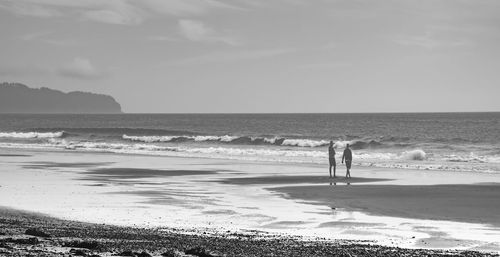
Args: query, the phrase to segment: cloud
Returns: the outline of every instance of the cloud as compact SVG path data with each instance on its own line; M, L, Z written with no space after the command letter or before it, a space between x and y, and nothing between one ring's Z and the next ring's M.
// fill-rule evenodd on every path
M178 22L179 27L179 31L181 35L188 39L192 41L199 42L218 42L227 44L232 45L239 45L238 41L233 38L225 36L218 35L215 30L209 27L200 21L194 20L183 19Z
M154 41L164 41L173 42L177 42L182 41L178 38L169 36L151 36L147 37L147 40Z
M5 4L1 4L0 7L19 15L40 17L41 18L49 18L61 16L72 17L79 19L105 23L114 24L137 24L142 22L144 14L139 8L125 0L73 0L69 1L63 0L6 0Z
M179 28L182 35L189 39L193 41L200 41L207 40L214 31L201 22L192 20L180 20L179 23Z
M218 1L214 0L143 0L139 1L127 0L4 0L4 3L0 3L0 9L4 9L18 15L46 18L57 17L61 16L68 17L73 17L77 19L111 24L128 25L134 25L142 23L147 18L153 17L156 15L182 16L193 15L200 15L206 13L211 10L222 9L240 10L241 8Z
M35 64L13 65L6 66L4 65L0 65L0 76L25 77L31 77L35 76L38 77L42 76L47 77L57 75L70 78L83 79L88 80L105 78L111 74L108 71L98 70L88 59L77 57L74 60L57 68L51 67L47 65L40 66Z
M63 14L56 9L48 7L42 5L34 4L27 2L20 1L18 2L8 1L5 3L0 4L0 9L4 9L9 11L17 15L28 16L38 17L43 18L47 18L61 16Z
M213 0L141 0L142 4L147 8L157 13L177 16L196 15L200 15L206 13L211 10L217 9L234 10L242 10L242 8L234 5L230 5L219 1Z
M432 37L430 33L428 33L423 36L399 36L394 39L395 43L406 46L411 46L420 47L428 49L434 49L440 47L454 47L465 46L471 43L463 40L443 39L439 39Z
M84 19L99 22L113 24L127 25L134 24L140 24L143 19L140 15L138 15L133 12L119 12L111 10L95 10L83 12L82 17Z
M0 66L0 75L3 76L23 77L30 76L41 76L50 75L50 70L44 67L41 67L33 65L26 65L22 66Z
M81 79L98 79L106 77L109 74L106 72L100 71L93 66L91 62L87 59L79 57L77 57L70 63L69 63L58 70L57 71L58 74L65 77Z
M298 69L309 70L334 70L340 68L350 67L353 66L352 63L346 62L338 62L332 61L334 62L307 63L298 65L297 67Z
M37 32L28 33L21 36L21 40L22 39L26 41L30 41L35 40L42 38L51 34L53 34L53 32L49 31L35 31Z
M231 62L240 61L257 60L265 58L269 58L277 56L291 53L297 50L294 48L279 48L275 49L266 49L248 50L229 52L215 52L190 58L184 59L171 64L178 66L200 64L219 62Z
M31 41L40 42L52 45L59 46L71 46L78 45L77 41L73 39L64 39L56 38L53 36L55 33L51 31L38 31L36 32L28 33L21 36L20 38L25 41Z

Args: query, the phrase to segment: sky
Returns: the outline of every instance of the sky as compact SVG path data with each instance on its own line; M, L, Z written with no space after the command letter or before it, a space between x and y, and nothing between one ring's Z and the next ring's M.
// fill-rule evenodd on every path
M122 105L123 111L139 113L224 113L385 112L500 111L500 0L204 0L0 0L0 82L19 82L32 87L47 87L65 91L85 91L112 95Z

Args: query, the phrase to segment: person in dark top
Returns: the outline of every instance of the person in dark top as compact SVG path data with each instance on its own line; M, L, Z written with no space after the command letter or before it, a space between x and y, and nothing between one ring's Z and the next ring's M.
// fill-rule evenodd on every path
M346 178L350 178L351 177L350 172L352 161L352 152L350 148L349 144L347 144L345 149L343 153L342 159L342 163L343 163L345 158L346 168L347 168L346 173Z
M333 168L333 178L335 178L336 167L336 163L335 156L336 153L333 147L333 141L330 141L329 148L328 147L329 161L329 170L330 178L332 178L332 166Z

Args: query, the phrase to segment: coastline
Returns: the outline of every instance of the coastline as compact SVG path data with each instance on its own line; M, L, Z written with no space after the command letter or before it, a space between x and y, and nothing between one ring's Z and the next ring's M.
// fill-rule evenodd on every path
M476 250L491 252L500 252L500 247L490 238L500 234L500 229L494 221L498 205L487 206L487 202L493 200L498 191L486 197L484 188L498 185L485 183L500 180L497 174L479 174L439 172L440 179L436 179L436 171L406 170L354 167L352 180L346 181L340 178L335 180L328 179L326 167L314 165L278 164L215 159L158 157L104 153L24 151L8 149L0 152L4 168L0 169L3 180L0 184L0 193L10 194L12 199L2 199L0 204L11 208L42 213L65 220L132 227L154 230L163 227L179 231L188 231L195 228L194 233L229 234L251 231L315 242L323 241L335 243L348 241L390 247L437 249ZM428 203L425 196L413 197L423 192L428 196L445 196L443 201L454 199L448 206L433 201L431 207L443 207L430 211L415 212L402 192L420 201L419 205ZM475 197L465 198L469 191L478 193L477 197L483 197L482 208L478 213L467 212L466 206L458 207L453 203L472 204ZM453 194L456 187L472 189ZM48 197L54 201L42 203ZM463 229L470 232L463 237Z

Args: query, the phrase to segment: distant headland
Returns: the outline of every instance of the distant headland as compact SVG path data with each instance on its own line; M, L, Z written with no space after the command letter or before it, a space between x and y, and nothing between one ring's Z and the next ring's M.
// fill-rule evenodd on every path
M0 83L0 113L94 113L98 114L105 113L122 113L120 104L111 96L107 95L76 91L66 93L56 90L44 87L38 88L31 88L23 84L17 83L5 83Z

